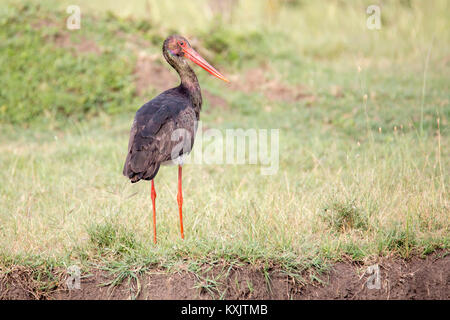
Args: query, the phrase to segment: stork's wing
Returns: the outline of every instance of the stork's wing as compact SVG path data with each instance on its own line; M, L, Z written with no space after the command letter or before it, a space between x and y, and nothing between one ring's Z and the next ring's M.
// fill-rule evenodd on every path
M173 147L176 142L172 140L172 134L177 128L181 115L186 114L190 101L185 97L178 94L172 89L163 93L154 99L148 102L140 108L136 114L130 133L130 137L128 147L128 152L123 171L124 175L131 179L132 182L136 182L141 179L150 180L156 175L162 162L170 160Z

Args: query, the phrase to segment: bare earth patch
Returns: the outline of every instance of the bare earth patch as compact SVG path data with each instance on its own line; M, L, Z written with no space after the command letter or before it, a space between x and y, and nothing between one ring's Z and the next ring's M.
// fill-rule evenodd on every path
M291 86L284 84L278 79L268 79L265 75L265 67L261 65L261 67L249 70L237 81L231 83L231 87L235 90L239 90L248 93L260 92L264 94L268 100L273 101L297 102L302 100L306 101L307 105L311 104L316 101L316 96L309 93L306 87L301 85Z
M77 32L75 31L71 31L66 28L65 21L57 21L49 19L42 19L32 24L33 29L43 29L53 27L59 30L56 34L50 36L46 36L46 40L53 43L60 48L72 49L75 55L86 53L92 53L98 55L102 53L101 49L93 40L82 37L76 41L72 41L71 36L71 32Z
M75 54L86 53L92 53L97 55L101 55L101 50L94 41L83 37L77 42L72 41L68 32L59 32L54 36L52 40L58 47L72 49Z
M156 62L157 57L151 56L143 51L138 53L136 64L134 71L135 79L135 83L137 90L138 95L142 96L150 87L160 91L168 89L178 82L178 79L165 67L161 65Z
M422 259L417 257L408 260L381 258L378 263L380 289L367 287L368 282L374 285L373 274L366 273L368 266L346 262L341 262L334 265L330 272L319 277L321 282L303 283L288 276L279 269L269 270L269 278L265 277L262 271L250 266L228 268L224 266L218 266L204 275L199 276L189 272L169 273L155 269L145 273L136 279L124 280L119 286L106 286L113 278L103 271L95 270L81 277L81 289L68 290L65 283L66 275L61 275L59 283L48 280L48 291L39 293L40 288L29 270L21 267L14 268L8 272L0 272L0 299L127 299L131 298L142 299L209 299L214 298L237 299L450 299L450 256L441 251ZM303 278L308 279L308 271L306 271ZM214 282L215 286L210 285Z

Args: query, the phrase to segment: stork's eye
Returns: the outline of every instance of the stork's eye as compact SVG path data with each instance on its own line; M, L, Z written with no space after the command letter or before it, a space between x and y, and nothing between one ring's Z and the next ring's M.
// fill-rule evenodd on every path
M184 42L182 41L181 41L178 43L182 46L184 46Z

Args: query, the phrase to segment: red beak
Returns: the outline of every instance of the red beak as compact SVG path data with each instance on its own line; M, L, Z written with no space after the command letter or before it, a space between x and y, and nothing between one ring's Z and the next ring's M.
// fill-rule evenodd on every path
M224 81L229 82L230 82L228 79L213 67L204 59L193 49L189 47L182 48L182 49L185 54L185 57L188 58L195 63L207 71L211 74Z

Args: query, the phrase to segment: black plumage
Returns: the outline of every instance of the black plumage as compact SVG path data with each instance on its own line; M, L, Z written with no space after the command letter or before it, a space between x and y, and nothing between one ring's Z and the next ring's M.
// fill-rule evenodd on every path
M173 152L181 149L175 156L180 156L192 149L194 142L196 123L199 119L202 102L201 91L196 75L181 55L177 55L170 52L173 44L182 41L188 43L182 36L172 36L165 41L163 47L164 56L180 75L181 81L179 86L168 90L143 105L136 113L131 129L127 155L123 172L133 183L142 180L151 180L156 176L161 164L174 158Z

